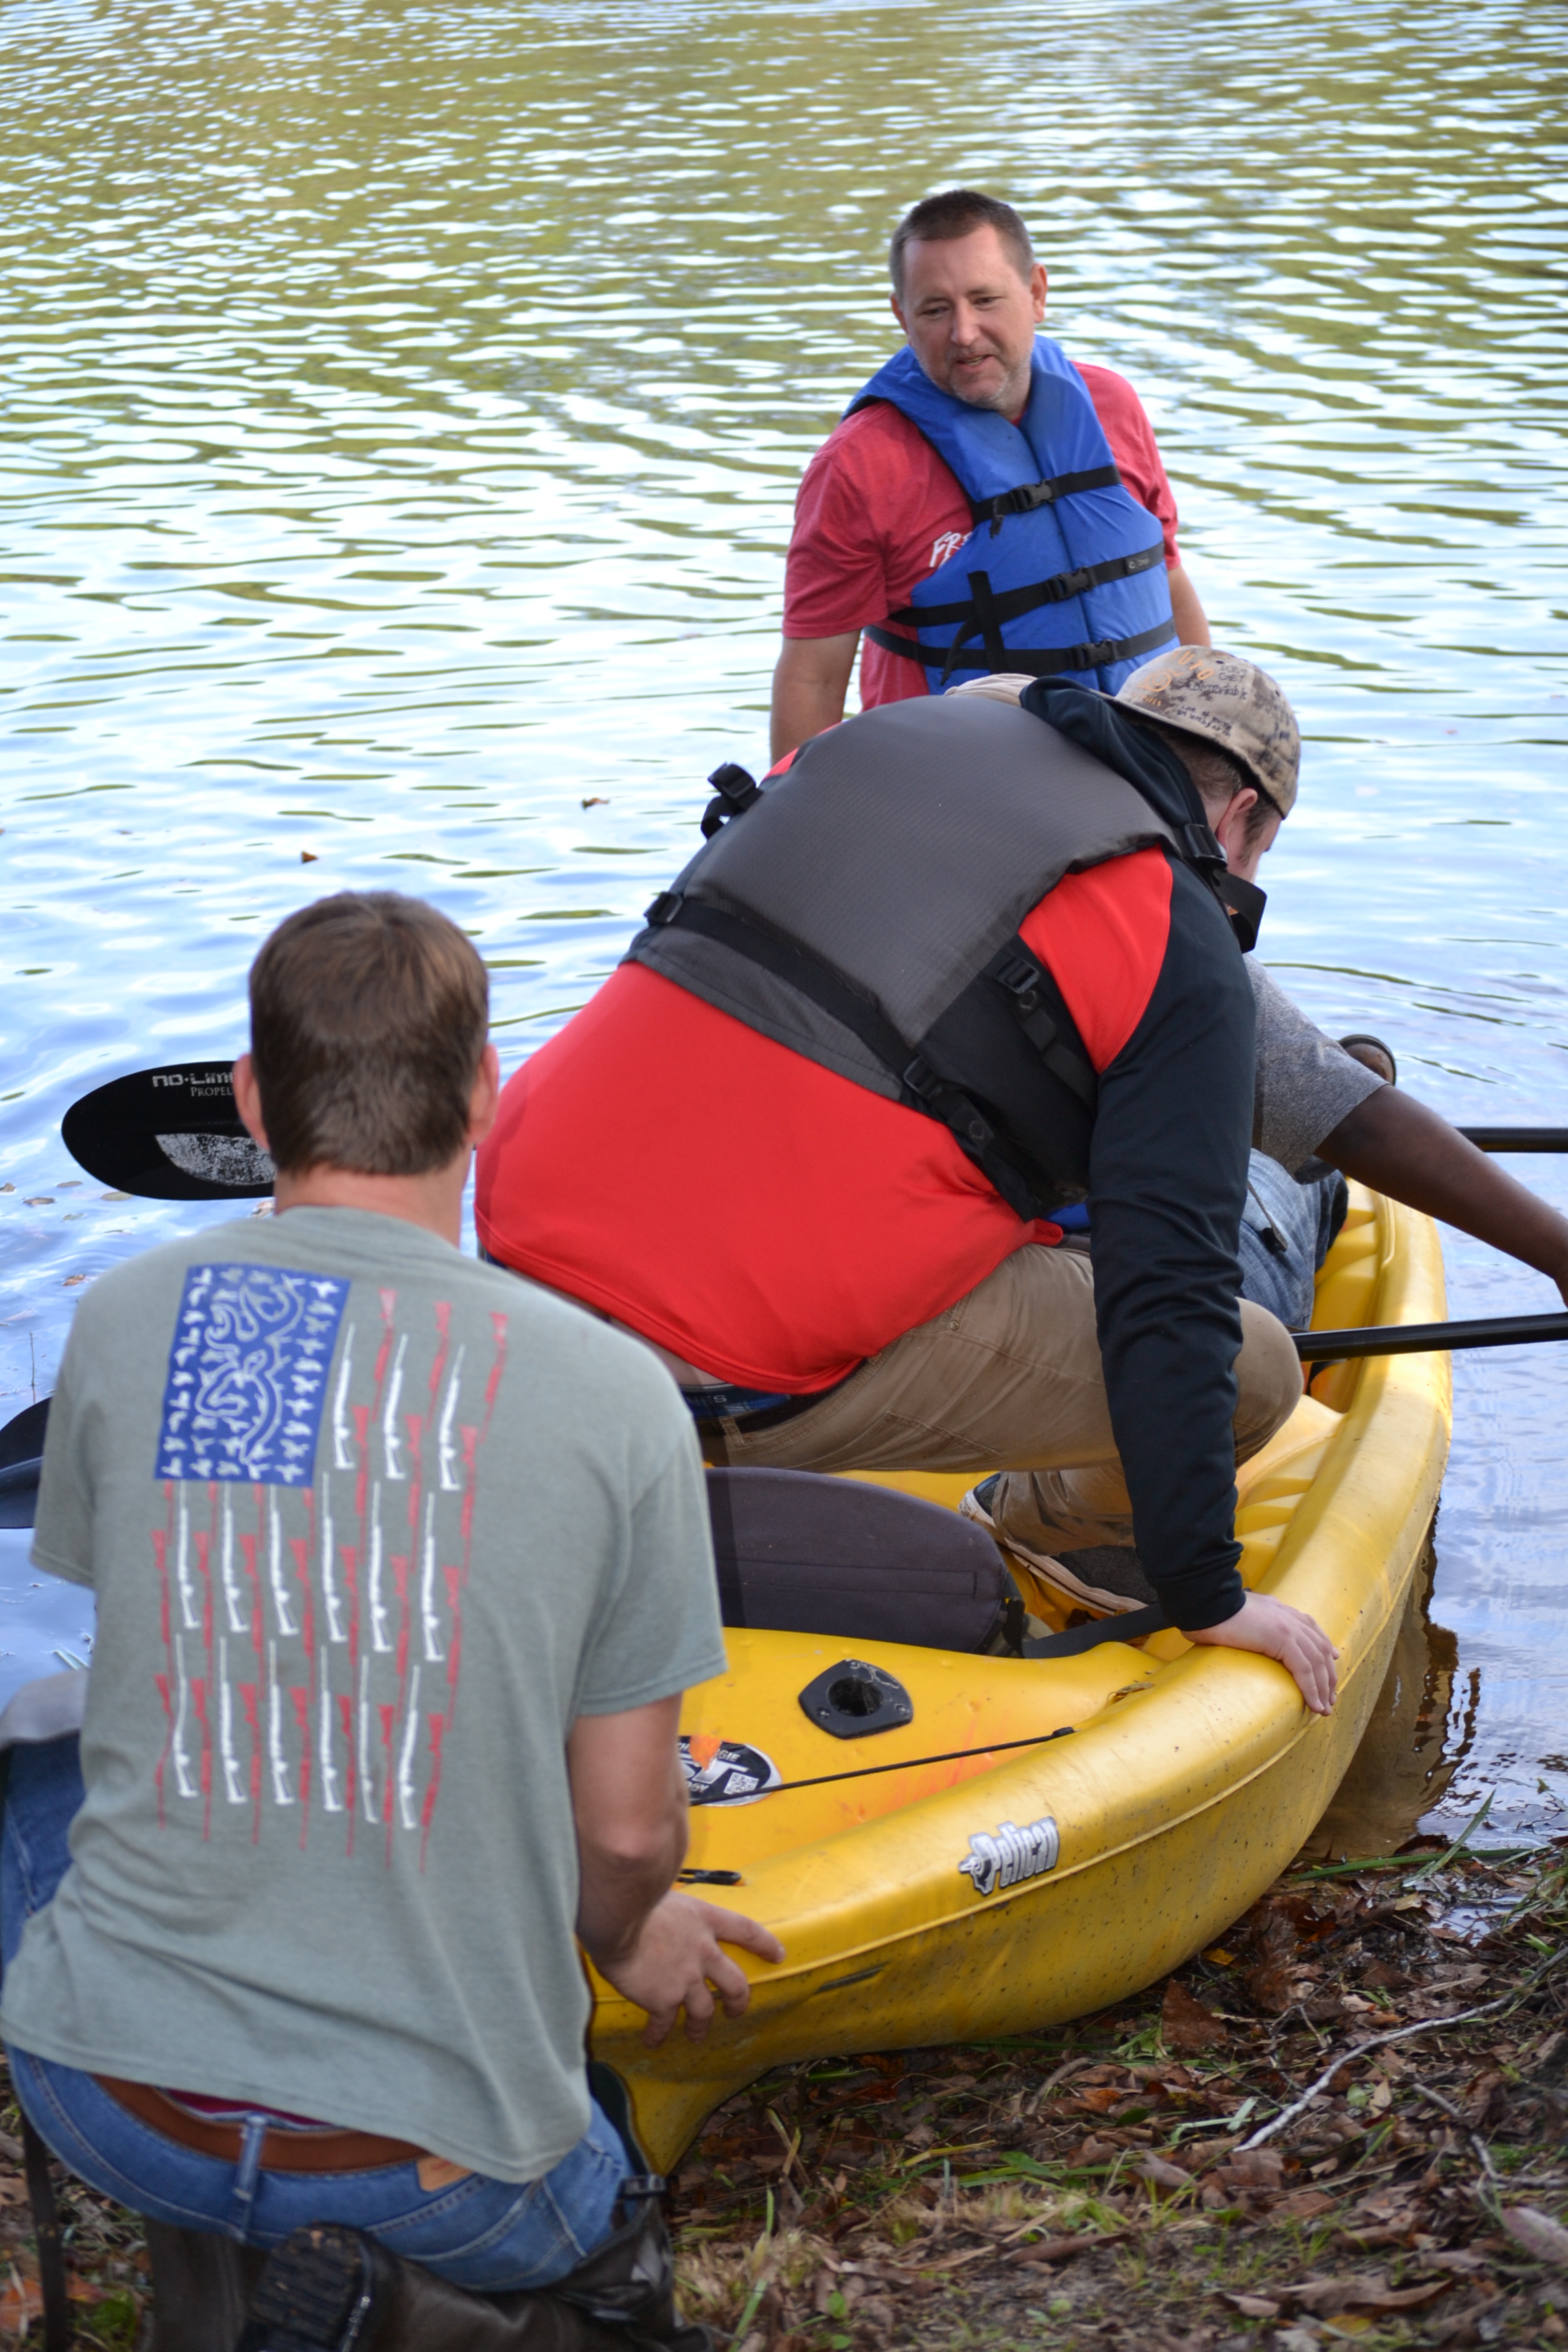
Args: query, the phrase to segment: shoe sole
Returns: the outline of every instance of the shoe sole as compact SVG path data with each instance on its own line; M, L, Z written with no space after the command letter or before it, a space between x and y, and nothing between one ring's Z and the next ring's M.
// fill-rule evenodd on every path
M1038 1552L1002 1535L985 1507L977 1501L974 1490L971 1490L960 1500L959 1514L984 1528L1004 1553L1013 1553L1053 1592L1074 1608L1089 1609L1104 1616L1124 1615L1147 1605L1146 1601L1094 1586L1075 1576L1058 1557Z

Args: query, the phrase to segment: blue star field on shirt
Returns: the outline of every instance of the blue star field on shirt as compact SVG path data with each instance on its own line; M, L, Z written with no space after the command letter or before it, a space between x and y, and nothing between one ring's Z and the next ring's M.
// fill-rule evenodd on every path
M300 1270L230 1263L189 1268L169 1358L155 1477L302 1486L310 1484L325 1399L327 1375L351 1285L344 1280Z

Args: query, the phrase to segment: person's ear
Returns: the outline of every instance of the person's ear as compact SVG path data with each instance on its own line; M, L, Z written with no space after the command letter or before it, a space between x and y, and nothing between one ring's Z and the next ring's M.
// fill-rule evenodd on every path
M475 1147L489 1134L497 1118L500 1087L498 1053L492 1043L487 1043L482 1051L470 1096L468 1132L468 1144Z
M262 1118L260 1095L251 1054L247 1052L238 1058L234 1066L232 1083L236 1105L242 1122L253 1139L263 1151L269 1149Z
M1044 265L1037 262L1032 267L1030 278L1030 291L1034 318L1037 324L1042 322L1046 315L1048 284L1047 274Z
M1237 791L1231 798L1212 829L1228 860L1241 850L1244 843L1247 818L1252 808L1257 805L1259 796L1256 789L1249 786Z

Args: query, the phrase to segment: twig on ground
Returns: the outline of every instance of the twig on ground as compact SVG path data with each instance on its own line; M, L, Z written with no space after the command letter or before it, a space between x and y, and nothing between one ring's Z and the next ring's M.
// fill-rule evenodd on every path
M1514 2007L1538 1985L1568 1948L1561 1947L1523 1985L1479 2007L1448 2017L1426 2020L1360 2042L1336 2058L1303 2094L1241 2143L1237 2155L1262 2146L1302 2113L1331 2087L1341 2070L1375 2049L1429 2032L1457 2028Z

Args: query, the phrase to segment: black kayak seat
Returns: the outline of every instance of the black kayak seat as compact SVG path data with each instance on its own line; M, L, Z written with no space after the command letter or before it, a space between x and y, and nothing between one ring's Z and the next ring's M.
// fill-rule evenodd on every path
M726 1626L895 1643L977 1654L1016 1642L1022 1605L998 1548L984 1529L934 1503L879 1485L807 1471L764 1468L710 1468L706 1475L722 1618Z

